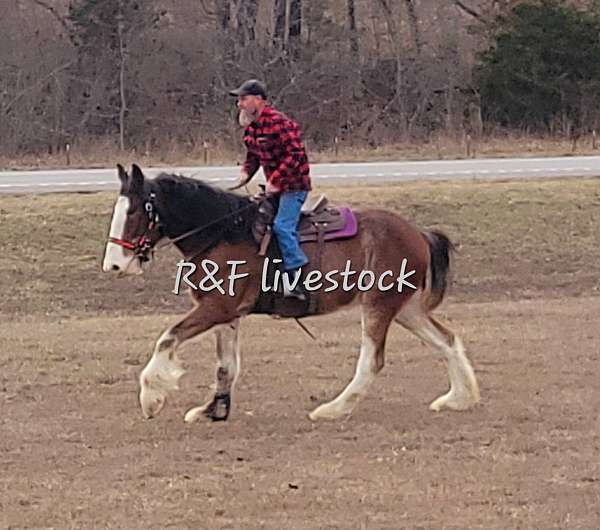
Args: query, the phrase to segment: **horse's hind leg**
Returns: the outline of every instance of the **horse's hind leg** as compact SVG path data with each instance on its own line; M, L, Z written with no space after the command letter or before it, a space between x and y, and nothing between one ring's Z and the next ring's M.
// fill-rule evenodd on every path
M465 410L480 400L478 384L471 364L465 353L461 338L439 322L424 310L419 296L414 296L410 301L398 314L395 318L397 322L428 344L443 352L447 360L448 373L450 382L450 391L433 401L430 406L431 410L438 411L445 407L455 410Z
M336 419L344 415L350 414L360 398L365 395L368 388L384 365L384 352L386 335L393 316L389 312L377 311L370 307L362 306L362 339L360 353L353 379L339 395L333 400L320 406L309 414L310 419L314 421L321 419Z
M216 383L216 390L214 396L202 406L192 408L185 414L184 421L189 423L194 421L203 415L215 421L228 419L230 407L232 390L239 374L240 366L239 339L239 319L215 329L217 358Z

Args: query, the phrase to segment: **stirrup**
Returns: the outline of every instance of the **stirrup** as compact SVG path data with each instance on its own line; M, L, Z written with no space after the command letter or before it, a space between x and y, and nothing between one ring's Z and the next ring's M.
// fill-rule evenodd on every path
M306 302L307 296L297 285L294 289L290 290L284 284L283 289L283 297L286 298L295 298Z

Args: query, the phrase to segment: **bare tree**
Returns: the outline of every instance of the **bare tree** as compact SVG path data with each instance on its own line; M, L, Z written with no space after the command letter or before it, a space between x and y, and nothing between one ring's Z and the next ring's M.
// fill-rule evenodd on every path
M347 21L348 31L350 43L350 50L352 55L355 60L358 59L359 53L359 46L356 21L356 17L355 0L347 0L346 4L347 10Z
M408 14L408 18L417 52L418 56L421 54L422 44L421 36L419 27L419 23L416 11L415 4L414 0L405 0L405 4L407 9Z
M126 62L127 56L124 32L123 7L123 0L119 0L118 4L117 23L117 28L119 52L119 92L120 98L119 121L119 144L121 151L125 151L125 116L127 111L126 90L125 84Z
M63 29L68 33L69 28L66 20L64 16L60 14L58 10L47 2L42 0L31 0L32 3L39 6L43 8L50 13L55 20L59 22Z
M472 81L478 51L488 46L498 17L506 14L523 0L452 0L448 3L412 0L146 0L3 0L4 13L0 19L0 151L12 153L54 151L66 142L111 141L121 150L142 144L149 150L172 143L194 148L207 139L237 149L239 132L227 90L249 76L265 79L275 103L302 121L310 145L329 147L336 136L359 144L425 138L435 131L482 131L482 121L477 91ZM596 127L598 113L594 111L597 91L589 89L580 127ZM157 25L150 14L160 3L169 14ZM568 0L582 9L597 9L598 0ZM84 3L86 8L79 12L79 26L71 15Z
M472 17L478 20L482 20L483 18L482 14L476 10L467 5L463 0L453 0L454 4L463 12Z
M383 114L387 113L394 104L398 103L400 108L400 129L403 137L406 133L407 118L406 113L406 102L404 96L404 66L403 61L404 49L402 41L402 37L393 7L392 0L379 0L379 4L384 12L386 25L389 37L393 43L395 66L395 79L393 96L386 104L369 122L369 127Z
M287 26L286 14L288 11L289 0L275 0L274 13L274 48L283 48L287 39Z
M258 0L238 0L238 6L237 10L238 18L238 27L241 31L240 37L244 45L254 42L256 38L256 27L259 3Z
M288 0L289 4L289 23L288 27L289 35L291 39L297 38L301 35L302 29L302 0Z

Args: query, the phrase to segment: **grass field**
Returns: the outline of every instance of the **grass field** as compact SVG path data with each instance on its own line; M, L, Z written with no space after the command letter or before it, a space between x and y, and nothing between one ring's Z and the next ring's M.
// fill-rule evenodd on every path
M595 294L600 286L600 254L597 241L600 216L600 186L596 179L542 181L499 183L423 183L362 187L317 188L314 193L325 192L334 201L389 208L406 216L421 228L442 228L459 247L452 301L481 301ZM156 264L146 277L117 280L102 274L100 266L116 193L91 193L12 196L3 196L0 205L3 232L0 241L0 270L5 296L0 312L5 319L26 315L70 316L75 312L133 311L137 313L181 311L188 301L169 293L174 283L178 254L170 248L158 255Z
M353 374L360 337L360 317L356 310L304 321L319 339L314 344L293 322L252 315L242 323L242 368L230 422L183 424L183 413L209 395L214 375L214 338L206 335L183 346L180 352L188 372L163 412L153 421L143 421L137 402L137 377L161 332L191 306L187 297L172 294L177 253L165 249L146 276L116 280L100 273L101 260L115 193L0 197L0 345L0 528L565 528L594 528L600 519L600 425L599 421L600 272L600 184L594 178L501 183L415 183L392 186L321 188L333 201L387 207L406 216L422 228L442 228L459 247L450 295L437 312L464 340L481 384L482 403L468 412L431 414L426 405L447 389L445 363L401 328L391 328L385 368L351 418L336 423L312 424L306 415L316 404L334 396Z

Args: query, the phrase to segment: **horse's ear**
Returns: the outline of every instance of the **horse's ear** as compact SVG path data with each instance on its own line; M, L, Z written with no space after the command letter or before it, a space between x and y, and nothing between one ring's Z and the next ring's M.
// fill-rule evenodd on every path
M144 178L142 171L138 165L132 163L132 168L130 186L131 189L140 191L143 190Z
M125 184L127 180L128 176L124 168L121 164L118 163L117 165L118 173L119 178L123 184Z

